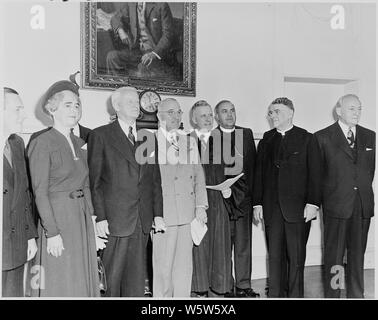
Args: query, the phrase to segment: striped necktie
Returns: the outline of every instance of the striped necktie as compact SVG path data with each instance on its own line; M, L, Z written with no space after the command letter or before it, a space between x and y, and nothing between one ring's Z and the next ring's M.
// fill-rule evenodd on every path
M130 141L134 146L135 144L135 137L133 133L133 127L131 126L130 125L129 130L128 137Z
M12 156L10 147L9 142L9 141L7 138L5 145L3 153L6 158L8 161L11 167L12 167Z

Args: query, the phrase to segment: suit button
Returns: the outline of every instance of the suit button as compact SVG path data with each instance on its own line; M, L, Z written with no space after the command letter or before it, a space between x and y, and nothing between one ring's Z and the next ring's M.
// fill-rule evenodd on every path
M5 188L3 191L3 194L7 194L8 192L7 188L6 190Z
M193 195L193 192L189 193L192 195Z
M27 226L26 224L25 229L28 230L29 228L28 224Z
M352 189L357 190L358 190L358 187L355 187Z
M11 232L14 233L15 233L15 229L16 228L12 227Z
M192 175L191 174L190 179L192 179Z
M176 180L178 180L178 177L173 178Z

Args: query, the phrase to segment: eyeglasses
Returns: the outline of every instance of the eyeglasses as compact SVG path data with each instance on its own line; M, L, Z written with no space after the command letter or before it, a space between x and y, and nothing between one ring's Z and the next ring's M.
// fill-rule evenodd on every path
M159 111L162 113L166 113L171 117L175 115L176 116L180 116L184 113L183 112L182 110L176 110L178 111L173 110L170 110L166 111Z
M274 109L276 110L272 110L268 112L268 116L271 117L275 114L277 115L281 114L282 111L278 109Z

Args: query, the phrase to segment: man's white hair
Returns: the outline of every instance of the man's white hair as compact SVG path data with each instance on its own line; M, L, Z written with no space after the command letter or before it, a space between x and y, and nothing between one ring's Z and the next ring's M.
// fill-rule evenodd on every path
M119 105L118 104L119 98L120 100L121 95L132 93L134 93L138 94L136 87L126 86L125 87L121 87L117 89L112 93L111 98L113 108L116 110L115 106Z

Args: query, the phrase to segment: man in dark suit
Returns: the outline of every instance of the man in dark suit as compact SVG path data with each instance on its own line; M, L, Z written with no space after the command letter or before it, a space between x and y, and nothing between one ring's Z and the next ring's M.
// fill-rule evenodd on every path
M3 135L6 139L4 144L3 161L3 228L2 232L3 236L2 259L2 297L20 297L24 296L23 282L24 264L35 256L37 249L36 241L37 233L31 214L31 204L25 158L25 151L23 139L14 133L22 131L22 122L24 118L23 111L24 107L18 94L14 89L8 88L4 88L4 122Z
M304 267L306 252L306 243L311 220L315 218L319 209L320 197L313 183L313 173L308 152L312 135L305 130L293 125L294 107L292 101L287 98L276 98L269 107L268 115L275 129L265 132L263 138L259 143L256 164L253 200L254 208L254 219L259 223L264 216L266 238L269 245L269 297L281 297L302 298L304 294Z
M111 19L111 24L114 34L120 39L124 46L122 49L110 51L107 55L107 68L109 74L119 75L120 72L129 73L131 69L137 68L137 75L151 77L158 76L169 75L170 71L166 64L167 54L172 43L174 34L172 14L168 3L164 2L129 2L122 5L121 9L117 10L115 14Z
M230 225L231 229L231 241L234 248L235 290L236 297L259 297L258 293L254 292L251 286L252 256L251 258L252 242L252 194L253 180L256 150L252 130L248 128L243 128L235 125L236 121L236 116L235 107L233 103L227 100L222 100L214 107L215 118L219 126L215 130L219 131L222 143L222 159L226 168L225 176L228 178L235 176L243 172L244 176L231 186L230 205L229 212L231 221ZM233 292L226 296L234 296ZM227 195L222 195L227 198Z
M135 155L136 149L139 144L138 137L141 131L136 132L136 120L139 114L139 97L136 89L131 87L124 87L116 90L112 96L112 104L118 116L117 120L107 125L94 129L89 137L88 148L89 170L90 185L95 215L97 216L97 230L100 237L108 237L108 242L102 256L108 285L106 296L117 296L140 297L144 295L145 273L144 275L145 253L148 236L152 226L153 217L163 217L161 179L158 164L141 164L136 161Z
M338 116L338 121L326 128L315 133L313 141L313 157L317 159L319 173L317 183L322 195L322 204L324 219L324 253L325 275L325 297L330 298L338 298L344 282L344 267L343 260L345 249L347 250L346 279L347 298L364 298L364 257L371 218L374 214L374 196L372 186L375 169L375 132L358 125L361 113L361 103L359 98L351 93L341 97L336 104L335 110Z

